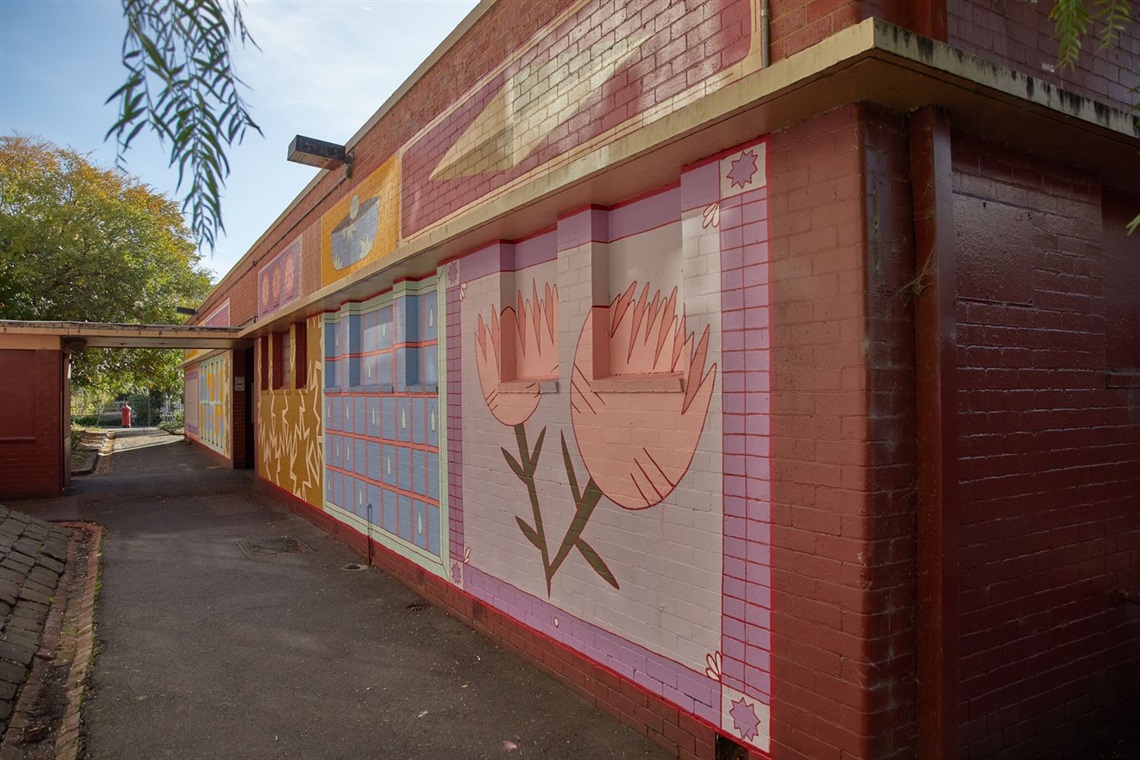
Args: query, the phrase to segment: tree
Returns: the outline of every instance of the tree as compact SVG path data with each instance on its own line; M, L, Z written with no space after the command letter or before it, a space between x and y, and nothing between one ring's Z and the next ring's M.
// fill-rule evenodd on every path
M0 137L0 319L162 323L181 322L175 308L182 303L200 303L212 285L177 205L121 171L98 168L77 152L25 137ZM75 356L72 379L78 386L115 390L144 386L172 389L179 387L181 351L125 350L91 350Z
M1058 40L1058 64L1062 70L1073 68L1080 57L1083 41L1091 32L1098 41L1098 49L1103 51L1118 43L1122 32L1131 21L1131 0L1092 0L1091 10L1085 0L1056 0L1048 16L1054 25L1055 36ZM1126 226L1130 235L1140 226L1140 213ZM1140 108L1140 104L1134 104L1134 110Z
M241 0L122 0L127 27L121 56L129 77L107 100L119 102L119 117L106 136L117 139L119 164L139 132L148 127L170 146L170 166L179 168L178 190L189 183L181 209L189 212L191 229L198 243L214 247L219 230L224 230L221 209L221 191L230 172L226 149L243 140L248 128L261 134L238 90L242 83L233 70L230 52L232 40L256 46L241 16Z

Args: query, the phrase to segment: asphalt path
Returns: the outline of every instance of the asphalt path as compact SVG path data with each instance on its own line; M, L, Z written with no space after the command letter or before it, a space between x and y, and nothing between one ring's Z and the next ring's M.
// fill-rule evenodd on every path
M416 594L374 568L357 571L342 569L360 558L337 541L255 489L250 474L230 470L164 432L146 429L117 432L114 455L104 458L93 475L74 479L70 495L58 500L19 503L18 508L41 518L91 521L106 525L101 591L96 614L98 649L83 711L88 757L94 760L185 758L391 759L442 758L647 759L667 756L655 746L533 667L432 606L420 610ZM298 539L312 551L247 555L238 541L266 545L287 537Z

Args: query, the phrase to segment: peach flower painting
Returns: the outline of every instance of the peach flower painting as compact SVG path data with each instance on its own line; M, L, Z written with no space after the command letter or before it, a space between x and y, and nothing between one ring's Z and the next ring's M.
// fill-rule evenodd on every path
M638 296L636 281L607 307L594 307L583 324L576 349L571 386L571 419L578 446L590 478L580 487L565 434L561 434L561 452L574 512L566 532L556 547L547 537L535 476L548 428L541 428L532 448L525 425L540 404L540 380L557 378L557 288L546 284L542 299L535 284L529 302L518 296L518 305L492 313L489 327L480 314L476 336L476 357L483 398L495 420L514 429L518 454L501 447L504 459L528 492L531 520L516 515L516 523L526 539L539 551L548 595L557 572L575 551L613 589L621 589L617 578L583 534L603 495L622 508L642 510L661 503L674 490L689 468L706 421L716 379L716 365L707 366L710 328L706 327L699 340L687 330L684 310L679 317L677 288L666 299L646 285ZM608 373L595 373L595 360L604 354Z
M558 377L558 358L555 338L557 327L557 287L546 284L543 297L539 297L536 283L532 283L532 299L524 300L522 293L518 292L517 307L505 307L499 315L492 309L490 326L485 323L481 314L478 319L476 359L479 379L485 402L495 418L504 425L512 426L523 423L533 414L539 403L539 381Z
M716 365L706 368L709 338L707 326L698 341L687 329L684 312L677 314L677 288L665 299L659 291L650 296L648 283L638 296L636 281L607 307L594 307L585 321L576 351L571 388L571 415L579 449L592 479L607 497L626 509L644 509L660 503L673 491L689 468L707 417L716 377ZM595 378L594 320L603 320L608 338L608 376ZM629 384L654 379L655 385L631 394Z

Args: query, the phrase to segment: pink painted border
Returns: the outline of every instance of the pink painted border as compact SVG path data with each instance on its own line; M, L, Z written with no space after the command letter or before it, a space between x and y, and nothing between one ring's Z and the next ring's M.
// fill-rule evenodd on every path
M724 559L722 606L722 682L728 687L770 706L772 693L771 508L770 421L770 259L767 188L750 185L738 193L718 199L721 262L723 443ZM712 182L720 193L720 161L701 166L693 177L698 197L708 197ZM746 147L767 151L767 140Z
M470 565L466 565L464 589L473 596L518 620L534 630L567 646L603 666L631 680L646 690L667 700L705 721L718 725L720 720L720 685L711 678L575 616Z

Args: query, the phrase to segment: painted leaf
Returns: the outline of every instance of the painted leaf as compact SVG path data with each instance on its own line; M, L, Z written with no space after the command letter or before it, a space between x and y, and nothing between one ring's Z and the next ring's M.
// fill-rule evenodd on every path
M615 589L621 589L615 577L606 564L592 547L583 538L578 538L576 542L576 547L594 571Z

